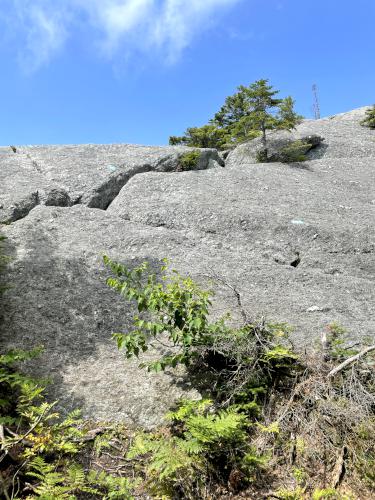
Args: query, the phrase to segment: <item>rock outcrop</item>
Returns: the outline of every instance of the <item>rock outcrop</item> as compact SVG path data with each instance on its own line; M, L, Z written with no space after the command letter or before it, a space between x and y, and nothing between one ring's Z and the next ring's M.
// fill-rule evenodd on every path
M150 375L118 353L110 334L130 327L133 308L105 286L106 271L101 262L102 253L131 265L147 260L156 268L166 256L179 271L205 283L218 276L213 314L231 311L240 318L236 298L225 282L236 287L250 316L288 322L294 327L293 339L299 348L308 348L319 341L321 331L334 320L349 328L353 338L373 335L375 328L375 177L375 131L359 127L364 108L332 118L301 123L293 137L317 134L325 138L323 145L311 152L314 156L303 164L254 164L253 152L257 141L239 147L226 157L226 168L169 173L175 169L181 148L144 148L136 146L73 146L16 148L16 153L4 148L0 151L2 219L12 223L2 227L12 259L7 278L12 287L5 296L5 311L0 334L3 348L45 345L45 351L38 364L29 367L36 375L52 376L50 397L58 397L62 408L82 407L85 415L100 419L123 419L150 427L158 423L171 402L183 394L195 394L182 371ZM200 168L217 166L223 162L214 150L202 150Z
M192 149L184 147L150 147L118 144L114 145L37 146L1 148L0 153L1 157L0 184L5 186L0 195L0 222L10 222L20 219L38 204L61 206L70 206L76 204L82 204L94 208L106 209L122 188L134 175L145 172L173 172L178 168L180 155ZM202 148L196 169L198 170L223 166L223 161L215 150Z

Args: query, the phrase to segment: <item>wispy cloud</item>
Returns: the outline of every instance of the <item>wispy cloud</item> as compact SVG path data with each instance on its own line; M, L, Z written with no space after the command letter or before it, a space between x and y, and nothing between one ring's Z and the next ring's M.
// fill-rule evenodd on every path
M8 9L7 22L17 40L19 61L24 70L28 72L33 71L49 61L51 57L63 47L68 35L67 26L68 14L66 10L63 6L57 9L53 7L53 3L48 1L18 0L13 0L13 12Z
M5 0L9 5L8 23L19 35L22 45L19 49L22 63L28 70L34 70L46 63L64 46L68 38L84 25L88 27L93 44L100 47L103 55L109 58L118 57L119 53L130 55L139 52L171 62L175 62L199 34L211 28L222 12L244 0ZM84 17L85 23L77 22Z

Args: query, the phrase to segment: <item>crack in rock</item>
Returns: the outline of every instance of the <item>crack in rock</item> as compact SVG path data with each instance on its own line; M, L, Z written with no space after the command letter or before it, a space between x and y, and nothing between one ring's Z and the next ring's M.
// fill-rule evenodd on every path
M9 215L0 222L7 224L14 222L23 218L27 216L33 208L40 204L39 194L37 191L32 193L23 200L19 202L15 203L15 205L9 207Z
M154 169L150 164L142 165L133 167L129 170L113 175L105 182L93 191L82 196L76 204L83 204L91 208L98 208L106 211L107 209L117 196L121 190L131 178L138 174L153 171Z
M25 217L37 205L68 207L79 204L94 208L106 210L131 178L138 174L149 172L177 172L181 155L192 148L150 147L143 147L127 145L83 145L79 146L46 146L24 147L10 146L12 160L5 158L3 174L6 182L9 186L5 190L5 195L0 202L1 207L0 222L10 223ZM212 149L201 149L196 170L211 169L226 166L217 151Z

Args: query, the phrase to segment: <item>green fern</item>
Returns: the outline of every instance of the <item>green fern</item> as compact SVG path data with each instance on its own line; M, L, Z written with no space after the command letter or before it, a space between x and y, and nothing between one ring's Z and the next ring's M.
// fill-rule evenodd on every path
M37 481L33 486L33 490L36 495L28 498L40 498L46 500L53 499L55 500L76 499L76 493L84 493L97 494L98 490L89 486L84 471L79 465L75 464L70 465L67 469L62 472L58 472L56 464L49 464L40 456L34 458L29 465L30 470L27 473L27 475Z
M241 469L244 477L249 477L249 472L255 468L264 465L264 460L249 446L246 431L249 425L246 415L240 413L236 407L230 407L225 410L216 410L211 400L189 401L183 400L175 411L170 413L168 417L176 427L175 433L164 433L140 433L136 436L128 454L129 460L141 456L146 462L147 474L151 490L166 493L182 488L186 495L192 491L197 491L208 474L216 474L214 463L218 460L224 461L223 470Z
M131 480L125 477L119 477L108 474L104 472L90 471L87 476L87 483L96 487L98 494L102 500L133 500L132 490L136 487L139 482L138 480Z

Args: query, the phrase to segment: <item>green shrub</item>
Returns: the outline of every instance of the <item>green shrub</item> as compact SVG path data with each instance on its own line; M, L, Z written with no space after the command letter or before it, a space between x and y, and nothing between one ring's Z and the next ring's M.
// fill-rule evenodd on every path
M268 151L265 149L261 149L256 152L256 159L257 163L267 163L269 160L268 155Z
M308 143L301 140L297 140L292 142L286 146L284 146L276 156L278 157L278 161L285 163L301 162L306 161L306 153L310 150L312 146Z
M209 148L224 149L226 142L226 134L224 130L220 129L212 124L211 124L200 127L194 127L188 128L184 136L180 137L172 136L169 139L169 145L184 145L197 148Z
M372 128L370 129L375 129L375 106L374 104L371 108L366 111L366 115L364 119L361 121L361 125L367 127Z
M167 264L162 267L159 280L146 263L132 269L104 257L105 263L114 276L107 279L108 285L136 305L138 312L134 319L134 328L127 332L114 335L119 348L123 348L127 357L139 356L155 340L168 344L172 352L146 365L149 370L160 371L183 363L187 367L190 381L207 398L200 401L184 401L169 416L169 425L151 433L138 433L128 456L129 460L136 458L141 461L146 487L155 497L176 498L215 498L215 489L235 491L248 488L260 496L262 480L269 492L273 471L287 483L297 483L297 488L276 491L278 498L307 500L313 494L333 499L330 489L316 490L317 484L324 485L326 480L321 464L331 473L334 464L339 464L348 477L366 491L374 487L374 416L375 401L373 377L373 361L370 354L332 378L329 374L336 362L340 362L354 352L343 343L345 332L339 325L331 324L328 331L329 357L315 355L302 361L292 348L287 325L249 321L241 305L240 294L234 289L243 318L243 326L229 326L229 314L214 321L209 319L213 292L203 289L189 277L183 277L176 271L169 272ZM293 468L284 467L292 459Z
M257 378L258 371L260 380L265 376L272 378L273 374L280 369L287 370L296 366L297 356L289 349L286 325L256 324L247 322L242 327L233 328L228 325L229 315L225 315L217 320L210 322L209 316L213 292L202 288L189 277L182 277L175 269L170 272L166 260L160 271L161 278L151 271L147 262L131 270L104 255L104 263L112 272L114 276L107 279L108 286L136 304L139 314L134 317L134 328L130 332L113 334L119 349L124 349L126 357L130 358L148 350L150 340L167 336L174 354L169 354L147 365L149 370L158 371L181 364L188 366L194 361L202 360L215 370L219 368L224 382L225 374L230 378L235 365L241 368L237 372L243 387L245 370L249 372L247 376L253 381ZM250 361L252 356L256 357L255 367ZM259 337L263 341L259 345Z
M179 165L178 170L183 171L195 170L198 166L198 164L201 154L199 151L196 151L192 150L194 151L188 151L184 153L179 156Z
M279 92L272 87L267 80L261 79L247 86L239 86L236 93L226 98L224 104L206 126L188 128L182 137L171 136L168 142L172 145L180 144L195 147L212 147L223 150L230 149L243 142L251 140L260 135L262 136L262 144L267 150L267 131L276 129L291 130L302 120L302 116L298 115L294 109L294 101L290 96L282 99L276 97Z

